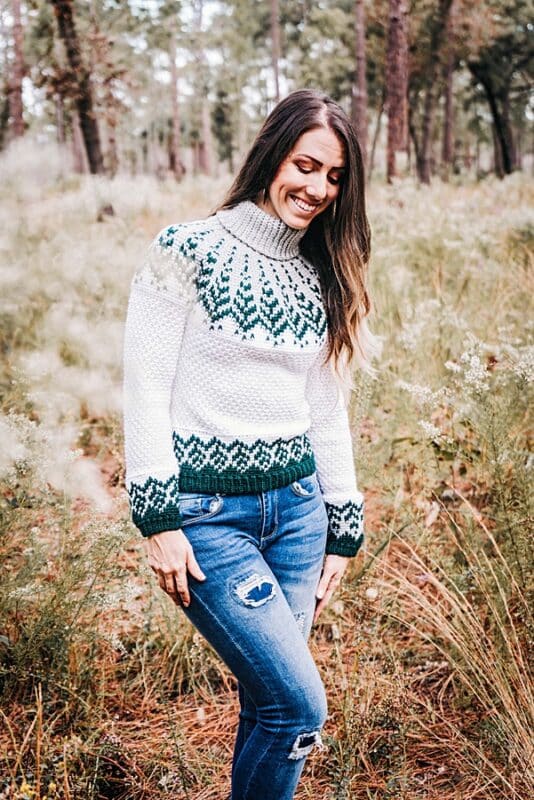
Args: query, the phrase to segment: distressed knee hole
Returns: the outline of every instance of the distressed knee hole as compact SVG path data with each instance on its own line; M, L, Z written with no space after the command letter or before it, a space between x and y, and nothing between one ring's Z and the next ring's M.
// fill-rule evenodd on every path
M314 746L317 746L321 751L324 747L319 730L318 730L307 733L303 733L299 734L288 757L290 759L298 759L306 757L311 751Z
M273 579L268 575L260 575L256 572L235 586L235 591L240 600L247 606L256 607L261 606L276 596L276 590Z

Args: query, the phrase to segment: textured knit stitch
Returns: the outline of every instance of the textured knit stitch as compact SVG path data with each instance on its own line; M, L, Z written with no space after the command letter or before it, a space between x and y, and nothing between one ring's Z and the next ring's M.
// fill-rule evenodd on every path
M330 365L324 363L327 346L327 321L317 270L300 255L300 242L306 231L293 229L247 200L206 219L169 226L158 234L133 278L127 316L124 351L124 408L126 479L134 522L144 536L180 527L180 492L251 493L282 487L316 470L329 521L327 553L355 556L363 539L363 496L357 489L348 417L342 394Z

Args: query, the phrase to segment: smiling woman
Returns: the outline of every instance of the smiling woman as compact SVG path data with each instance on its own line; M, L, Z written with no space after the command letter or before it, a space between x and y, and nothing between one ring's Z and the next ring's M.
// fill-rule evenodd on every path
M325 690L307 644L310 629L338 586L350 557L355 556L363 542L363 496L357 487L346 404L334 368L347 377L352 360L368 367L364 319L371 307L365 284L370 238L365 210L363 168L357 137L344 111L326 95L304 89L285 98L267 118L222 205L207 219L167 226L154 240L133 281L126 324L124 375L126 478L134 521L147 540L148 560L162 587L215 649L237 677L241 710L233 755L231 800L292 800L306 758L314 746L322 746L320 732L327 713Z

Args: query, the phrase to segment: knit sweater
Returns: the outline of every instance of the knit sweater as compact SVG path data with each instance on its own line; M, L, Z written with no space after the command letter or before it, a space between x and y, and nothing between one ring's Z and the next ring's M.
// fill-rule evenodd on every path
M126 482L134 522L144 536L181 527L179 492L199 491L217 494L257 493L285 486L316 471L329 522L326 553L355 556L363 540L363 497L357 488L348 416L343 394L330 363L324 364L327 345L327 319L317 271L300 253L300 242L306 231L291 228L249 200L201 220L168 226L155 237L133 278L126 322L124 352L124 414Z

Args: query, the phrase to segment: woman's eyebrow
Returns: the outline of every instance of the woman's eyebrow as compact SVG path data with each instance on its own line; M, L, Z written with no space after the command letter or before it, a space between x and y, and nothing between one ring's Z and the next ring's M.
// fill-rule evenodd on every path
M303 157L307 158L315 163L320 166L324 166L322 162L316 158L310 155L303 153L296 153L294 157ZM345 169L344 165L342 166L333 166L331 169L338 171L344 171Z

